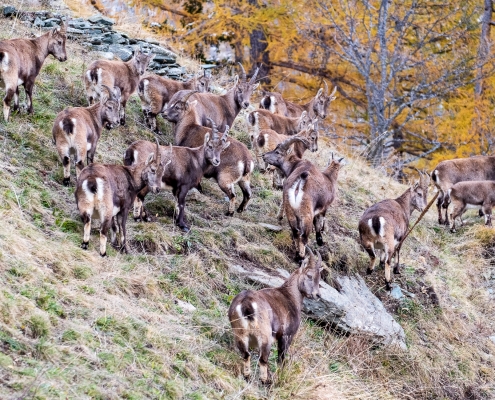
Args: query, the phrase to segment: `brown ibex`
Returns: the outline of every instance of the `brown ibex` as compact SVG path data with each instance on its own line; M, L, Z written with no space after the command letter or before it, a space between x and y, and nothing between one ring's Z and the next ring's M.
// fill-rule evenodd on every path
M135 50L133 58L127 62L119 61L97 60L91 63L83 77L89 104L91 105L98 101L102 93L102 85L106 85L111 88L118 87L121 92L121 114L120 121L121 125L125 125L125 110L126 104L129 98L136 90L138 86L140 78L145 72L150 62L154 56L152 53L148 54L143 53L140 49Z
M464 181L495 181L495 156L478 156L474 157L441 161L434 169L431 175L434 185L439 189L439 196L437 201L438 219L439 223L449 225L448 210L450 199L448 193L449 189L456 183ZM445 209L445 218L442 217L441 207Z
M196 93L192 99L198 101L197 109L197 113L199 120L199 125L208 126L208 118L211 118L217 125L220 130L224 130L226 125L231 126L241 109L247 109L250 104L250 97L253 91L257 88L259 84L255 83L259 68L257 68L251 79L247 81L246 73L241 63L239 63L242 71L240 80L236 75L233 88L223 95L217 95L210 93Z
M206 170L212 165L216 167L220 165L223 151L229 147L231 139L227 140L228 126L222 137L219 137L217 131L213 130L211 137L209 133L206 134L203 140L204 145L194 148L175 146L162 146L161 151L164 160L172 160L171 166L163 173L161 187L165 188L167 186L172 187L172 193L177 199L179 211L176 221L177 225L184 231L189 231L189 227L185 221L185 202L186 196L190 189L197 188ZM151 142L141 141L136 141L126 151L124 155L124 164L129 166L141 162L142 158L145 157L150 147ZM148 191L144 190L139 193L138 200L134 206L134 215L135 219L142 218L147 219L146 211L142 206L142 202Z
M391 283L390 264L393 262L392 257L397 246L407 233L410 218L414 210L422 211L427 206L427 199L428 187L430 179L428 175L420 172L420 181L413 186L407 189L402 195L395 199L389 199L383 200L375 204L366 210L360 220L358 225L361 243L370 257L370 263L366 273L370 274L374 271L376 259L375 249L381 249L380 264L385 264L385 278L387 290L391 290L390 281ZM400 274L399 266L397 263L394 268L394 274ZM399 255L397 251L397 260Z
M275 288L267 288L256 291L246 290L237 295L233 300L228 311L228 317L233 331L235 344L243 359L243 375L248 380L251 374L251 357L250 348L253 347L259 351L260 379L263 383L270 383L270 378L268 372L268 361L272 344L276 339L278 348L278 361L279 365L283 363L291 343L299 328L301 320L301 310L304 297L317 300L321 297L319 287L322 260L319 252L317 259L308 246L309 257L304 259L300 267L293 272L282 286Z
M330 95L327 83L324 80L325 88L325 93L321 87L314 98L308 103L300 105L285 100L281 94L276 92L264 92L260 104L260 108L268 110L272 113L288 117L299 117L303 111L307 112L310 118L317 116L322 119L326 118L329 106L332 101L335 100L337 87L335 87Z
M451 225L450 227L452 232L456 232L455 221L459 217L463 226L462 216L465 211L470 208L479 209L482 214L485 218L485 225L492 226L491 216L492 214L492 209L495 205L495 181L465 181L463 182L458 182L450 188L447 194L452 202L453 210L451 214Z
M157 115L161 113L169 102L174 94L181 90L194 90L201 93L208 92L211 79L206 73L202 76L195 76L187 82L182 82L152 74L141 78L138 88L138 92L142 105L142 109L145 119L146 125L157 134L161 134L157 127Z
M258 131L269 129L273 130L276 132L283 135L294 135L306 127L309 123L311 121L306 111L303 111L299 117L287 117L275 114L273 114L266 110L262 110L258 109L248 114L247 119L248 124L250 127L250 136L255 138Z
M19 86L24 85L26 95L27 107L29 113L33 114L32 94L36 78L40 71L45 59L51 54L58 60L62 62L67 60L66 50L65 48L67 24L63 24L60 28L56 28L35 39L13 39L0 41L0 87L4 87L6 92L3 102L3 116L6 122L9 118L12 98L14 101L14 111L18 110L19 106Z
M229 197L229 208L227 214L229 216L234 215L236 194L234 184L238 184L243 194L243 199L237 210L240 213L246 209L251 197L250 178L254 168L254 163L252 155L246 146L242 143L234 138L229 138L230 146L222 155L221 163L218 166L212 165L204 171L204 178L214 178L217 182L220 188ZM170 106L163 114L164 118L175 124L174 132L175 142L178 146L197 147L203 143L205 135L211 132L211 129L200 125L197 109L198 105L196 100L188 100L194 92L187 91L180 91L173 96L170 102ZM215 122L210 118L209 123L212 127L214 131L218 130ZM201 187L199 184L198 188L201 192Z
M64 169L64 175L63 184L67 186L70 182L70 157L72 153L75 159L76 179L84 167L84 162L86 159L87 165L93 163L95 152L104 125L108 129L112 129L119 125L120 113L120 90L116 87L113 92L108 86L102 85L108 91L108 95L102 96L100 102L92 106L84 108L82 107L68 108L58 114L54 122L52 133L55 144Z
M84 227L83 241L81 247L87 250L89 243L92 216L101 220L100 241L100 253L102 257L106 256L107 233L110 228L112 233L111 243L116 246L116 232L119 231L119 242L120 250L127 253L128 249L126 239L126 223L128 214L134 202L137 193L147 186L154 192L159 192L161 177L166 166L162 165L158 142L155 151L148 154L145 161L132 166L111 165L95 163L84 168L81 172L77 181L75 196L77 205Z

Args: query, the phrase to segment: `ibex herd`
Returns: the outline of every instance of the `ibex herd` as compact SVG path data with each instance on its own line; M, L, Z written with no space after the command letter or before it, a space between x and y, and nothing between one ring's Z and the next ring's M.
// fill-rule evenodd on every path
M57 115L52 128L53 139L63 166L63 185L70 185L70 163L73 156L76 172L75 200L84 226L82 248L88 249L92 217L101 221L99 254L106 257L107 233L111 230L111 244L127 253L126 220L132 208L135 220L151 221L143 204L148 192L156 193L170 186L179 206L175 223L186 232L190 229L185 212L186 196L191 189L202 191L201 178L213 178L229 200L227 215L233 216L236 202L235 184L239 185L244 198L236 210L240 213L245 211L252 197L251 178L256 160L246 145L229 135L229 130L240 111L250 108L252 92L258 87L256 70L249 80L242 65L231 89L223 95L208 93L212 78L200 73L184 83L149 74L146 70L153 56L136 49L130 62L95 60L83 75L89 107L66 108ZM250 111L247 117L252 148L258 161L271 165L279 178L274 184L284 189L278 218L287 215L297 260L302 263L280 288L241 292L232 302L228 314L237 346L244 360L243 376L250 377L250 347L258 347L260 354L260 379L269 383L268 358L273 341L277 339L279 363L283 361L301 322L301 305L304 297L319 298L319 284L322 261L320 254L315 255L308 245L310 235L314 227L317 245L322 246L326 214L337 196L337 182L343 159L332 156L324 170L303 157L306 150L318 151L318 122L326 118L330 104L335 98L336 86L331 93L325 81L314 98L306 104L300 105L289 102L276 92L264 92L258 109ZM399 274L398 251L408 229L413 210L423 211L426 207L430 175L420 171L420 180L395 199L383 200L366 209L358 224L361 244L371 258L367 273L374 272L378 249L380 264L384 264L386 288L390 291L392 258L398 254L394 272ZM455 232L455 222L467 208L478 208L487 225L491 225L491 211L495 203L495 157L486 156L440 162L430 176L440 194L437 204L439 223L449 224L448 205L453 202L453 211L450 215L450 229ZM51 54L60 61L67 61L65 45L67 28L66 24L35 39L0 40L0 81L6 92L3 101L4 120L9 121L12 99L14 112L19 109L19 85L25 85L28 112L33 113L32 93L35 80L47 56ZM103 128L112 129L125 124L125 107L130 96L138 91L146 124L155 134L160 134L156 119L159 114L172 125L175 145L165 146L143 140L132 143L124 153L124 165L94 164L94 157Z

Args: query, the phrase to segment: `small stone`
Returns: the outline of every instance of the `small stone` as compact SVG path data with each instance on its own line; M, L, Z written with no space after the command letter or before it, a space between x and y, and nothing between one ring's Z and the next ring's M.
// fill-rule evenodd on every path
M155 28L161 28L162 26L161 24L156 22L152 22L150 25L150 27Z
M82 30L69 27L67 29L67 34L72 35L83 35L85 32Z
M193 305L187 302L177 299L175 300L175 304L179 307L184 311L191 312L193 312L197 309Z
M495 345L495 336L490 336L489 338Z
M7 5L3 7L3 13L4 17L9 17L14 16L17 12L16 8L13 6Z
M282 231L283 228L279 226L274 225L265 223L259 223L257 224L267 229L275 232L279 232Z
M133 55L132 51L125 47L117 45L113 45L108 47L108 51L115 53L122 61L129 61L133 56Z
M101 24L111 26L115 24L115 22L113 19L100 15L96 15L89 18L88 17L88 21L94 24Z
M394 298L398 300L404 297L404 293L403 295L401 288L398 285L394 285L391 290L390 295L393 299Z
M44 27L45 25L44 21L40 20L42 19L38 17L37 16L33 24L36 27Z

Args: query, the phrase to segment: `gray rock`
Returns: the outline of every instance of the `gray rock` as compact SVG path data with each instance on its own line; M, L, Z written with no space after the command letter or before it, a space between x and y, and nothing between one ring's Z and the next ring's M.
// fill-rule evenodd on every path
M106 51L98 51L97 54L98 57L110 60L113 60L115 57L114 53Z
M36 27L44 27L45 25L44 21L40 20L42 19L38 17L37 16L33 24Z
M51 19L44 20L44 27L49 27L51 28L60 26L61 20L57 18L49 18Z
M386 310L380 300L372 294L361 276L339 276L334 279L339 290L334 288L322 281L320 285L321 297L319 301L304 299L303 310L310 318L338 329L344 332L370 336L383 345L393 345L405 349L405 334L402 328ZM229 272L249 281L257 283L263 286L274 287L280 286L288 275L286 271L282 272L252 267L245 267L238 265L234 265L229 268Z
M89 18L88 17L88 21L94 24L101 24L111 26L115 24L114 20L110 18L100 15L95 15Z
M150 38L145 38L144 41L150 44L159 45L159 43L156 39Z
M168 71L168 75L171 76L179 76L185 73L185 68L181 67L179 68L170 68Z
M389 295L393 298L399 300L404 297L404 295L401 289L398 285L394 284L391 291Z
M93 35L99 35L103 33L103 30L101 29L84 29L84 34L92 36ZM110 40L109 44L111 42L111 38Z
M9 5L5 5L3 8L3 13L4 17L9 17L14 16L17 12L16 8L13 6Z
M68 27L67 30L67 34L68 32L69 36L71 35L82 35L86 33L82 30L74 28Z
M112 45L108 47L108 51L111 52L115 53L122 61L128 61L132 58L133 54L132 51L125 47L117 45Z
M91 43L93 45L101 45L103 37L99 36L94 36L96 37L92 37L89 39L89 43Z
M259 223L257 224L269 230L276 232L280 232L283 228L279 226L274 225L265 223Z
M162 64L166 64L175 63L176 60L176 56L172 53L172 55L168 54L156 54L155 52L155 55L153 59L154 62Z

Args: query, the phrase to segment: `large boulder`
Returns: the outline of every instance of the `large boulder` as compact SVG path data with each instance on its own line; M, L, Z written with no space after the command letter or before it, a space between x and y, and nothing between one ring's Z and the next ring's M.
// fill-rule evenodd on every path
M381 302L368 288L361 276L339 276L334 278L336 289L321 280L320 287L321 297L319 301L304 299L303 310L308 317L345 333L367 335L377 342L387 346L397 346L406 349L405 336L403 329L386 310ZM272 270L248 266L233 265L229 268L229 272L245 280L267 287L279 287L290 274L282 269Z

